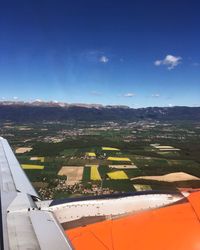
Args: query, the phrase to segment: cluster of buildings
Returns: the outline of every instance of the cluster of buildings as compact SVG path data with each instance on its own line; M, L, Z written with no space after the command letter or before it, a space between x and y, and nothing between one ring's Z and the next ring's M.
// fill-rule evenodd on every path
M92 195L111 194L117 192L113 190L108 188L103 188L95 184L91 184L89 187L85 187L82 183L77 183L73 185L66 185L65 180L59 180L58 185L55 187L40 187L38 191L42 199L47 199L47 200L56 198L56 194L63 193L64 193L64 196L66 196L66 194L71 195Z

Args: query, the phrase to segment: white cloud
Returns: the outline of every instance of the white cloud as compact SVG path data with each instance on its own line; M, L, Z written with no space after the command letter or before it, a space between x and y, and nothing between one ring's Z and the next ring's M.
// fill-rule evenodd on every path
M32 102L45 102L41 99L36 99Z
M83 51L80 55L80 59L84 61L86 60L86 61L94 63L100 63L105 64L107 63L111 60L110 56L108 56L106 52L102 50L85 50L87 51Z
M108 63L109 59L107 56L102 56L99 58L99 62L104 63Z
M127 97L132 97L136 95L133 93L127 93L122 96Z
M160 97L160 94L156 93L157 94L152 94L151 97L155 97L156 98Z
M154 63L155 66L166 65L169 70L174 69L177 65L181 63L182 59L179 55L178 57L172 55L168 55L162 60L156 60Z

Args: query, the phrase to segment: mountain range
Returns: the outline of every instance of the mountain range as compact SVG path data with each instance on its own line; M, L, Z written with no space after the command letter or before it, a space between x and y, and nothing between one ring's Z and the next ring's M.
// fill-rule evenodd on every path
M30 102L19 102L5 101L0 103L0 121L3 122L7 121L16 122L30 122L53 121L65 121L69 120L82 121L133 121L149 119L153 120L168 121L200 121L200 107L188 107L184 106L166 107L151 107L134 109L127 106L105 106L98 104L71 104L55 102L44 102L40 101Z

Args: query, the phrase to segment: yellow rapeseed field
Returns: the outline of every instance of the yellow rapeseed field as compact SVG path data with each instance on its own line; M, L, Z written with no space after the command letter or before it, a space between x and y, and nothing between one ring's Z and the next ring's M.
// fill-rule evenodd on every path
M108 173L107 174L109 178L114 180L121 179L129 179L127 175L124 171L117 171Z
M43 165L39 165L27 164L23 164L20 166L24 169L30 169L39 170L43 170L44 168L44 166Z
M99 173L98 168L96 165L92 165L91 167L90 178L92 180L101 180L101 177Z
M96 157L96 154L93 152L88 152L87 151L86 156L92 157Z
M107 160L112 161L120 161L125 162L126 161L130 162L131 160L129 158L123 157L108 157Z
M105 151L119 151L121 150L117 148L107 147L102 147L102 150Z

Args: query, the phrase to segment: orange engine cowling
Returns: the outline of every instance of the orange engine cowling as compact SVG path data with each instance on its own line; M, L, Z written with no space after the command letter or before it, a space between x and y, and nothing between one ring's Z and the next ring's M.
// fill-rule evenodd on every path
M85 226L67 230L66 233L75 249L119 249L150 250L200 250L200 225L199 221L200 217L200 192L189 194L189 197L179 204L179 203L170 205L165 207L143 212L133 215L125 216L121 218L109 220Z

